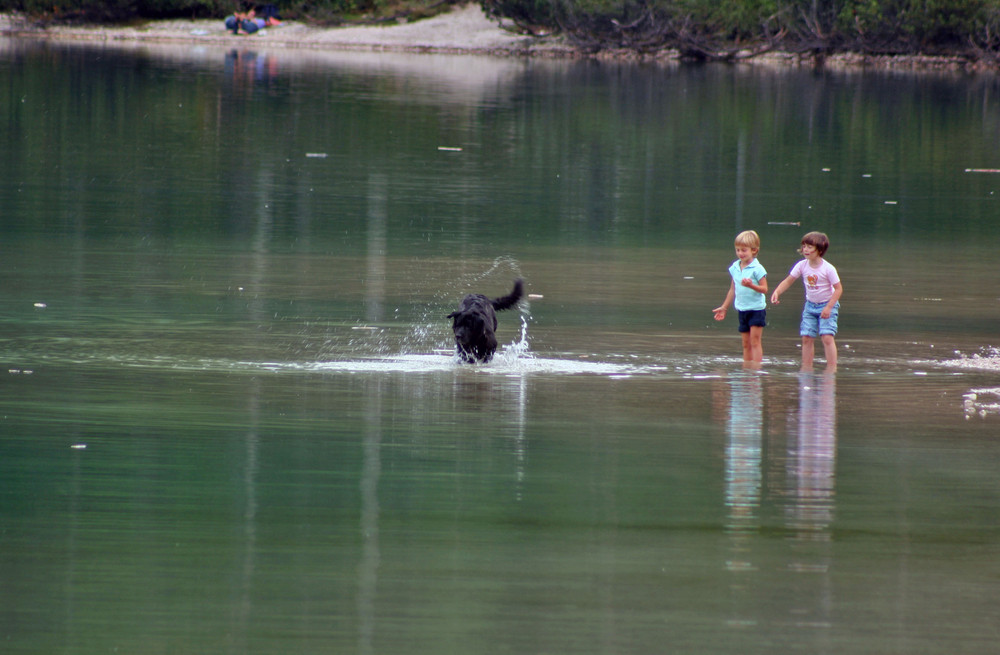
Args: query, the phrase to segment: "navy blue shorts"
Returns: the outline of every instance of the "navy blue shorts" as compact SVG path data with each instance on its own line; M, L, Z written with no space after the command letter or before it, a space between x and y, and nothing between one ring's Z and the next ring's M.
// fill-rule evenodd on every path
M766 327L766 310L748 310L746 311L738 311L739 326L738 330L741 333L749 332L751 327Z

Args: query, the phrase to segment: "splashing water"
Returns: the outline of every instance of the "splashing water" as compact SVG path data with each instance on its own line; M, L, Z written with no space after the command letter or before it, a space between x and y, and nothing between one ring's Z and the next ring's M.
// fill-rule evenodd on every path
M963 395L963 406L966 418L967 420L977 416L984 419L988 416L1000 416L1000 387L994 388L978 388L970 389L967 393Z
M508 367L512 367L522 360L531 360L535 359L534 355L530 351L528 335L528 320L530 315L526 313L521 313L521 321L520 340L516 339L502 349L497 355L494 360Z
M1000 371L1000 348L992 346L980 348L979 352L968 355L959 351L955 351L957 358L943 362L944 365L950 367Z

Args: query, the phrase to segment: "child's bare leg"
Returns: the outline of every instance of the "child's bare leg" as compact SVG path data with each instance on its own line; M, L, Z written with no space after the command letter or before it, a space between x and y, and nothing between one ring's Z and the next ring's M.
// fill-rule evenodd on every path
M802 338L802 371L810 371L813 369L814 349L814 337L804 336Z
M742 341L743 357L744 362L754 361L752 359L753 354L751 332L741 332Z
M761 367L762 355L761 338L762 328L751 326L750 332L741 333L743 344L743 367L749 369L758 369Z
M827 364L826 371L835 371L837 367L837 350L834 335L825 334L820 336L824 347L824 351Z
M751 361L758 362L762 362L763 355L762 346L762 338L763 326L751 326L749 334L750 336Z

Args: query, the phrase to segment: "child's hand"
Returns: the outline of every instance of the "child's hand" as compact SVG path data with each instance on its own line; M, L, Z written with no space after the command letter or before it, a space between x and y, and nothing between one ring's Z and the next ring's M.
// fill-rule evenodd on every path
M780 304L780 299L779 301L780 296L778 292L776 291L772 294L771 298L771 302L774 304Z
M725 317L728 310L724 307L719 307L713 310L715 320L718 321L724 320Z
M825 307L821 313L820 317L823 319L829 319L832 313L832 311L829 307Z
M751 287L751 288L755 286L753 280L750 278L743 278L741 281L742 286L747 287Z

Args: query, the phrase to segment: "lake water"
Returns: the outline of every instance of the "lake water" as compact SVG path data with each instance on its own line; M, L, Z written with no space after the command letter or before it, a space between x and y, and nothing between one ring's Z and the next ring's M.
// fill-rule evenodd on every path
M1000 633L1000 372L965 364L997 354L1000 301L994 274L1000 219L1000 95L997 77L824 72L355 53L311 53L53 45L0 39L0 520L0 642L4 653L994 653ZM762 371L743 371L734 316L716 324L710 311L725 297L736 232L758 229L772 289L795 262L802 233L822 229L844 282L837 375L798 371L801 284L768 310ZM466 292L503 295L521 275L532 299L500 317L500 352L489 366L460 366L453 356L447 315Z

